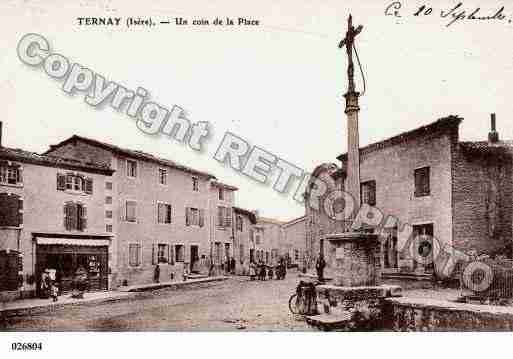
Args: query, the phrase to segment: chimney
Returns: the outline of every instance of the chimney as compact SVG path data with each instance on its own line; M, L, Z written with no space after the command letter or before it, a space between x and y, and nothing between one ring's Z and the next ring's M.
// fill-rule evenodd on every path
M495 113L492 113L491 116L491 130L488 135L488 142L491 143L497 143L499 140L499 135L497 131L496 130L496 117Z

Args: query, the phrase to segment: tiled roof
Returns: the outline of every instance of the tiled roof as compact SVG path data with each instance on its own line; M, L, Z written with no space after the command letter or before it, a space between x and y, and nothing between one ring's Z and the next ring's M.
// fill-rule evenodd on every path
M226 184L221 182L217 180L215 180L210 183L213 185L213 186L223 188L234 191L237 191L238 189L237 187Z
M462 120L460 117L452 115L442 118L441 118L436 121L418 128L414 129L375 143L360 148L360 154L367 153L382 149L386 147L394 145L425 134L437 131L459 126ZM347 161L347 153L343 153L336 158L342 161Z
M73 136L55 145L51 145L49 150L44 154L51 153L54 149L76 141L82 141L91 145L96 146L121 155L137 159L159 164L189 173L202 176L213 179L215 179L215 176L207 172L196 170L167 159L160 158L151 154L140 151L123 148L107 143L77 135L73 135Z
M275 219L263 217L258 217L258 221L259 223L262 222L275 224L280 225L284 224L284 222Z
M253 212L249 210L234 206L233 208L235 213L237 213L248 216L252 224L256 224L257 220L256 219L256 214Z
M459 143L460 147L465 151L474 154L481 154L504 155L513 155L513 141L500 141L493 143L486 141L463 141Z
M73 170L81 170L96 173L100 173L110 175L115 171L109 167L104 165L77 160L48 155L43 155L23 150L4 147L0 147L0 157L1 159L33 164L51 167L61 168Z
M283 225L285 226L289 226L297 223L302 221L306 219L306 216L303 216L296 218L284 223Z

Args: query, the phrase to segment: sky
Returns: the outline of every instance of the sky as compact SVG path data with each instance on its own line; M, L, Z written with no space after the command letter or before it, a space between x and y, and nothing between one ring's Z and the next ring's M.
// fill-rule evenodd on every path
M3 145L38 152L75 134L158 155L213 174L223 182L239 187L235 204L248 209L257 209L260 215L285 220L303 215L304 208L293 200L293 193L279 194L272 189L272 182L263 185L214 160L213 156L227 131L311 173L317 164L337 161L335 156L346 151L346 128L343 95L346 89L346 53L337 46L345 33L348 13L353 14L355 24L365 26L356 43L366 80L366 92L360 99L360 146L365 145L429 123L451 114L464 117L459 136L464 140L485 140L489 129L490 112L496 112L501 139L513 139L511 95L513 91L513 24L508 22L464 20L447 27L448 19L439 15L456 5L457 1L431 1L432 14L423 16L412 15L423 2L403 1L399 17L385 16L385 8L393 1L309 1L305 0L219 1L145 1L141 2L81 0L73 4L68 1L6 1L0 3L0 119L4 124ZM201 154L164 135L150 136L142 133L130 117L109 107L95 109L84 102L84 92L69 96L62 91L62 82L49 77L41 68L32 68L21 62L16 53L17 42L27 33L38 33L48 39L52 50L130 89L142 87L149 91L149 99L167 107L178 105L185 109L191 122L209 121L212 135L205 144L206 150ZM235 18L242 17L259 21L259 26L177 26L172 23L150 27L131 27L79 26L77 17L130 17L172 20L176 17L191 19ZM466 1L463 8L470 12L479 4L484 14L493 13L505 4L496 1L484 0L479 3ZM361 75L356 67L357 88L362 89ZM503 11L509 17L513 15L513 4Z

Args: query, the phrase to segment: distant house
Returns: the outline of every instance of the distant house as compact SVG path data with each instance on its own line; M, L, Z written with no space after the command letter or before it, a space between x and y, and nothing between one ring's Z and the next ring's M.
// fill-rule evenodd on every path
M255 253L255 245L254 230L253 226L255 225L257 220L254 212L238 207L233 207L234 215L234 257L237 261L236 266L236 270L237 274L248 274L249 269L249 265L252 259L254 259Z
M459 141L459 126L462 118L450 116L432 123L379 142L360 148L361 202L378 209L384 215L378 229L382 239L382 268L384 273L409 272L445 275L447 270L447 256L438 256L425 266L414 260L415 253L411 253L413 238L420 234L435 239L430 243L436 254L439 248L454 248L461 251L475 250L479 253L494 255L500 254L511 256L513 211L512 206L513 175L512 170L513 145L511 141L500 141L495 128L495 117L492 118L492 127L487 141L469 142ZM332 220L321 211L313 210L307 206L306 211L308 257L313 258L328 250L322 238L326 234L344 229L344 223ZM345 186L347 154L336 157L341 161L341 168L328 164L319 166L314 173L314 178L325 178L328 188L343 190ZM312 194L313 180L306 194L307 201Z
M297 266L300 268L306 267L306 259L307 255L306 250L306 215L287 222L283 223L282 227L283 235L280 252L290 258L290 264Z

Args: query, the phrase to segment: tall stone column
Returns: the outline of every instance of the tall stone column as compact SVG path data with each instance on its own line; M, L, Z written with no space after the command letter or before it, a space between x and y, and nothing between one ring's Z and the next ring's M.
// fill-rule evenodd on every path
M358 115L360 109L358 103L359 93L353 90L349 90L344 96L346 99L346 105L345 112L347 116L347 167L346 190L353 198L355 202L355 210L360 206L360 167Z

